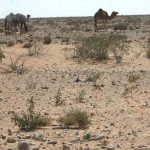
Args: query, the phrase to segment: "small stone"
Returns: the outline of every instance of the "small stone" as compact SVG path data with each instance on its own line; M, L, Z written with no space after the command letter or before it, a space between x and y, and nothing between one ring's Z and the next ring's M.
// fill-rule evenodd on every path
M71 150L70 146L67 144L63 144L63 150Z
M53 144L53 145L57 144L57 141L48 140L48 144Z
M115 149L114 145L110 144L106 146L107 150L115 150Z

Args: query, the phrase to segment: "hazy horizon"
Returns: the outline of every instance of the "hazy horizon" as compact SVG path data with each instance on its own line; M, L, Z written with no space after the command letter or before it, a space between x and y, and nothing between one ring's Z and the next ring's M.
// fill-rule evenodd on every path
M118 11L120 16L121 15L146 15L150 14L150 10L149 8L150 4L150 0L112 0L100 0L102 1L96 0L81 0L83 1L77 0L53 0L55 1L49 0L4 0L6 1L0 0L1 2L1 9L0 18L3 18L11 12L16 13L30 14L33 17L55 17L84 16L93 16L96 11L100 8L102 8L108 12L109 14L113 11Z

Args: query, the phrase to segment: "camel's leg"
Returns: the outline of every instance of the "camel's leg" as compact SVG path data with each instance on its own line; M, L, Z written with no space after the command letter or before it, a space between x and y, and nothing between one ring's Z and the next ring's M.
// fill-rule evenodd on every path
M104 23L104 29L106 30L107 18Z
M22 34L22 30L23 24L21 22L20 29L20 36Z
M97 31L97 20L94 21L94 27L96 33Z

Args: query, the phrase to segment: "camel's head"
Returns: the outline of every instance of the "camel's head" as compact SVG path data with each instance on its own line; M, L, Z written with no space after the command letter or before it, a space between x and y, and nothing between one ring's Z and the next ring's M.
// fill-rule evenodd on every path
M32 16L28 14L27 14L27 20L30 20L28 19Z
M99 9L98 12L100 15L103 11L103 9Z
M112 19L113 18L118 15L118 12L114 11L113 11L111 15Z

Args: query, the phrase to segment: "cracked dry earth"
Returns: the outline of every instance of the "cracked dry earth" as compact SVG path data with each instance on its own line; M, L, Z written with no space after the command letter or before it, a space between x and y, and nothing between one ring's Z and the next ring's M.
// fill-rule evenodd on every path
M91 61L80 63L70 57L75 46L74 43L67 44L56 41L53 39L51 44L43 47L46 49L46 53L38 56L24 56L26 69L25 73L21 75L14 72L10 73L5 73L3 67L5 68L10 62L9 54L13 59L17 58L20 54L26 54L28 49L22 48L22 44L16 44L10 48L3 45L3 50L6 57L1 63L0 86L0 150L17 149L17 144L20 139L26 139L30 144L32 150L38 149L55 150L62 150L62 144L64 143L68 144L71 150L76 150L81 146L86 149L87 145L91 149L99 150L103 149L128 150L148 150L150 145L150 71L150 61L146 57L146 44L147 32L144 34L140 29L138 34L133 31L124 31L125 34L129 35L131 42L128 52L129 53L124 56L122 64L117 64L112 56L107 62L93 62ZM19 112L26 111L27 107L27 100L32 96L34 96L36 112L40 112L44 115L50 117L52 121L50 125L40 129L30 132L25 132L19 131L18 127L11 122L11 116L13 112ZM78 108L85 111L90 115L91 123L87 129L81 130L77 129L73 130L69 129L54 129L54 126L59 125L57 121L68 109ZM64 104L60 106L55 105L55 97L59 88L61 91L61 98L64 102ZM99 137L98 140L83 140L83 136L89 133L94 137ZM35 134L43 135L45 140L41 141L34 140L31 136ZM76 100L82 90L85 92L84 97L81 103ZM84 33L79 31L75 34L88 34L88 36L94 32ZM98 76L95 81L87 80L94 76ZM8 137L12 138L14 142L10 143L7 141ZM48 141L57 141L57 144L48 144ZM134 79L132 81L132 77L137 77ZM144 26L148 30L148 26Z

